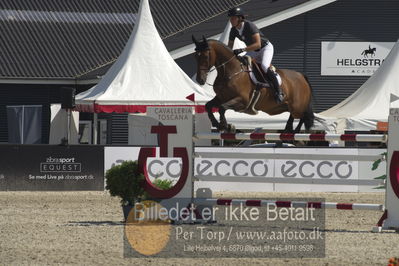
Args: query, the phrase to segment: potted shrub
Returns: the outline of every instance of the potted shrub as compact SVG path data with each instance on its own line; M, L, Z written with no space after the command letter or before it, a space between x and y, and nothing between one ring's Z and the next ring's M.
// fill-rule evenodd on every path
M125 221L128 215L134 204L143 200L149 199L149 194L144 190L143 185L145 178L143 174L139 170L137 161L124 161L122 164L113 166L107 171L105 175L106 181L106 190L108 190L111 196L119 197L123 210ZM157 179L153 182L156 186L162 189L168 189L172 186L172 182L169 180L165 180Z
M380 154L381 156L382 157L373 162L372 167L372 171L376 170L382 162L387 160L387 152L383 152L385 153ZM376 179L384 180L384 185L379 186L374 189L386 189L386 184L387 174L383 174L383 175L373 178Z

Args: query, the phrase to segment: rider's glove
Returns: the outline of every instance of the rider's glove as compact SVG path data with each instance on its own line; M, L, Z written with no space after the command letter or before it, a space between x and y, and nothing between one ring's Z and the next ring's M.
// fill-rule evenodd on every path
M241 48L239 49L235 49L234 48L233 53L237 56L243 52L245 52L245 49Z

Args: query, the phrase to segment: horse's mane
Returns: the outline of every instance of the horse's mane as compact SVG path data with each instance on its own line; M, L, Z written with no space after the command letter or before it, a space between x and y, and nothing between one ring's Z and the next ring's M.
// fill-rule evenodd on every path
M231 52L233 52L232 49L222 42L218 40L213 39L209 39L208 42L216 42L217 44L222 46L226 49Z

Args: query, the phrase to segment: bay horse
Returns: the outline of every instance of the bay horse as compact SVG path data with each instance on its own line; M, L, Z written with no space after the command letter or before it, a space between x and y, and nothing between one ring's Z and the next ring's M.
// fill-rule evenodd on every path
M226 109L233 109L234 111L255 114L254 112L248 109L252 95L256 86L251 80L248 67L243 64L230 48L221 42L216 40L207 40L204 36L201 41L197 41L193 35L192 39L196 46L195 51L195 55L197 63L197 73L196 80L200 85L204 85L206 81L208 73L213 66L218 73L213 85L216 96L205 105L211 124L220 131L230 131L233 127L227 124L225 113ZM307 131L313 126L315 118L312 107L312 89L306 76L296 71L285 69L277 69L277 72L280 76L282 80L281 88L284 95L284 99L282 103L276 103L273 92L268 88L262 88L260 96L254 108L270 115L276 115L288 111L290 115L284 130L286 132L299 132L303 124L304 124ZM212 111L213 108L219 108L220 122L217 121ZM297 127L293 131L293 125L294 119L300 119Z

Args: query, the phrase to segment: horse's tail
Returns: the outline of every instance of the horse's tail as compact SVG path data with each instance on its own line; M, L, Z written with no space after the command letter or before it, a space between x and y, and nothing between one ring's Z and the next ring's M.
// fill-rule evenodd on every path
M305 75L303 75L308 84L310 88L310 97L311 97L307 108L303 115L303 119L302 117L305 127L305 129L308 130L313 127L314 123L315 117L313 110L313 89L311 85L307 76Z
M361 54L362 56L365 52L365 49Z

